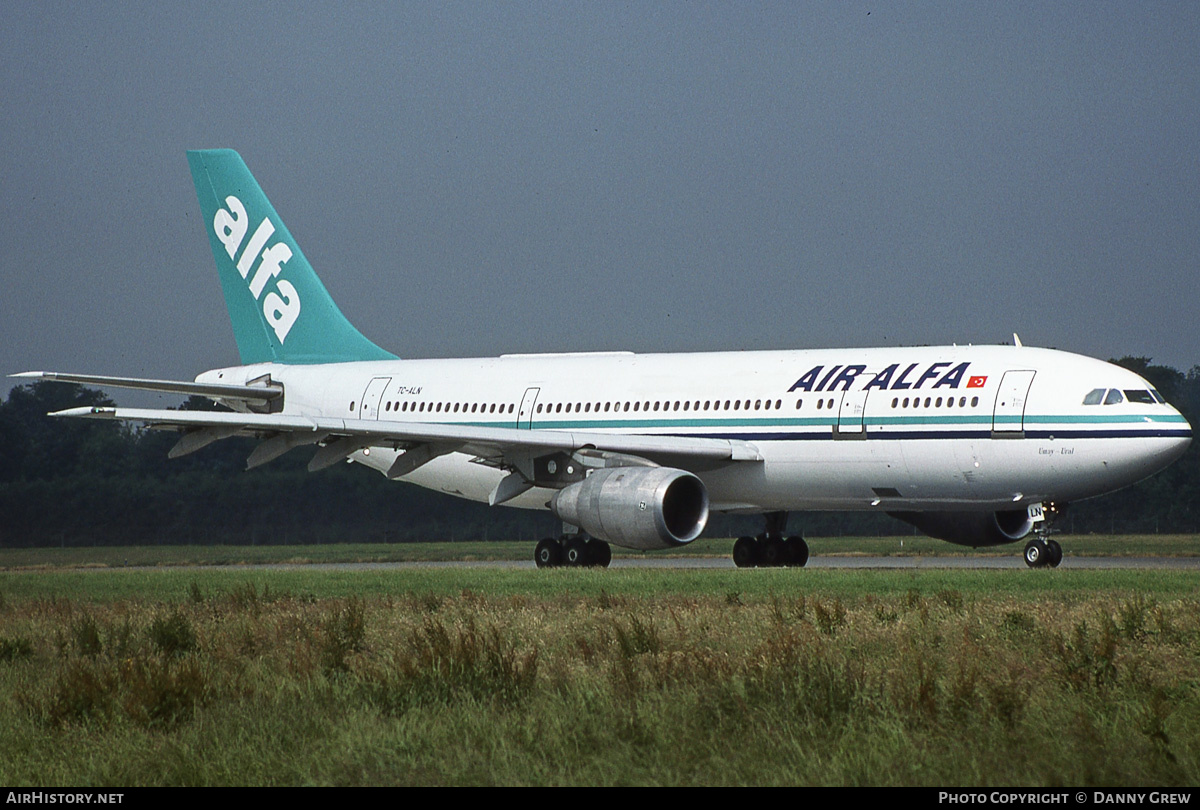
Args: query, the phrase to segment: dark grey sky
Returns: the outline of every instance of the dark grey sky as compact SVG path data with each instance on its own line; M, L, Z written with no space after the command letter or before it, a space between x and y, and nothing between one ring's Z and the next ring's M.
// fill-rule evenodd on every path
M1101 356L1138 353L1184 369L1200 362L1200 3L423 3L3 3L0 31L0 190L0 372L40 369L184 378L238 360L183 150L226 146L239 150L344 311L369 338L405 357L606 349L656 351L1000 342L1019 332L1024 342Z

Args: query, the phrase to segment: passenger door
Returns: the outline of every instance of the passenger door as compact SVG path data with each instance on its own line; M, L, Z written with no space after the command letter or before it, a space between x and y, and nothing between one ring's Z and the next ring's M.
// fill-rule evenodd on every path
M994 438L1023 438L1023 419L1029 390L1036 372L1031 370L1009 371L1005 373L998 389L994 408L992 434Z
M379 405L386 387L391 381L391 377L376 377L371 380L365 390L362 397L359 418L364 419L379 419Z

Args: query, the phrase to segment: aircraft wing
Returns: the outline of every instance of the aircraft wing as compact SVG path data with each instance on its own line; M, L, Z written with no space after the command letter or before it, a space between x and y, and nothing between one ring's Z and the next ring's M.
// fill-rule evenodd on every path
M247 467L256 467L300 445L322 444L309 465L310 470L320 469L342 460L367 447L389 446L406 451L387 474L395 479L439 456L452 452L466 453L491 466L521 470L528 479L533 457L557 451L607 458L610 466L650 463L697 468L717 466L727 463L762 460L758 450L752 443L735 439L603 433L586 431L557 431L429 423L297 416L293 415L145 409L113 407L79 407L50 414L56 417L74 417L137 422L156 428L184 431L183 436L170 453L171 457L185 455L218 440L236 435L254 436L265 440L250 454Z
M12 378L30 379L82 384L201 396L215 399L236 400L258 403L267 403L283 395L280 386L226 385L183 381L77 374L41 371L32 371L8 375Z

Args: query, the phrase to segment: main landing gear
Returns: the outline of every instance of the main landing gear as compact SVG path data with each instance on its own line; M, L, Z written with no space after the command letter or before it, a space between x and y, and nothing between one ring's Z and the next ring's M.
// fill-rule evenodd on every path
M766 532L755 537L741 537L735 542L732 555L735 565L740 568L751 567L802 567L807 563L809 556L809 548L801 535L785 537L788 512L775 512L766 514Z
M564 535L558 538L546 538L538 542L535 551L535 561L538 568L563 567L608 567L611 561L611 549L608 543L579 533L572 535Z

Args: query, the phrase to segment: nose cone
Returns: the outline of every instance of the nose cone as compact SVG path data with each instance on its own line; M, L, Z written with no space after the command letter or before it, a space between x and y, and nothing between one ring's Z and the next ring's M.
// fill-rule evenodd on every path
M1172 407L1170 412L1152 420L1145 417L1137 437L1131 440L1108 445L1103 460L1105 491L1111 491L1128 486L1159 473L1183 456L1192 442L1192 426Z
M1179 430L1171 447L1168 453L1169 457L1164 464L1170 464L1179 458L1185 453L1192 441L1193 433L1192 427L1188 421L1179 413Z
M1184 455L1192 442L1193 430L1189 422L1174 407L1169 422L1154 432L1156 437L1145 442L1140 453L1145 476L1152 475L1166 468Z

